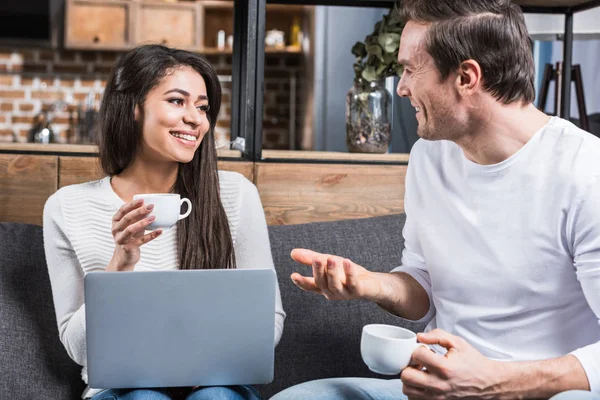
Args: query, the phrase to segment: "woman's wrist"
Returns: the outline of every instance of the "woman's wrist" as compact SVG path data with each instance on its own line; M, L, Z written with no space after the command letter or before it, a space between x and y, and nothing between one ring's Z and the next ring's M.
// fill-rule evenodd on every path
M115 272L128 271L133 270L135 264L129 263L119 260L119 259L118 255L114 254L112 258L105 270L107 272Z

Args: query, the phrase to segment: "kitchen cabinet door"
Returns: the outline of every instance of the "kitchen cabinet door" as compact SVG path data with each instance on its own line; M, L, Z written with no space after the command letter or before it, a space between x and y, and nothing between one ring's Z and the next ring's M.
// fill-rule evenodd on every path
M190 50L200 50L201 44L202 43L200 30L202 14L200 11L201 7L200 3L167 3L159 1L145 1L137 4L138 10L136 13L135 25L136 33L136 43L140 44L153 43Z
M132 47L131 26L133 19L133 11L132 2L124 0L68 0L66 6L65 47L73 49L123 50Z

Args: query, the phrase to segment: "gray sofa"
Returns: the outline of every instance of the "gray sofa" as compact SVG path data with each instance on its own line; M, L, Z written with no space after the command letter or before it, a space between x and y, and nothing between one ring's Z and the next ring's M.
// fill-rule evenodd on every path
M362 326L373 322L399 324L418 331L422 326L403 322L367 302L329 302L320 296L301 291L288 278L293 271L308 272L308 268L296 263L288 257L292 248L301 247L342 255L372 270L387 271L399 264L403 243L401 232L404 220L403 214L366 219L284 226L273 226L269 228L272 251L278 275L284 309L287 314L283 337L275 352L275 379L271 384L258 386L265 399L291 385L314 379L347 376L377 376L368 370L360 358L359 345ZM70 360L59 340L48 276L45 263L41 226L0 222L0 397L13 400L28 399L78 399L83 389L79 366Z

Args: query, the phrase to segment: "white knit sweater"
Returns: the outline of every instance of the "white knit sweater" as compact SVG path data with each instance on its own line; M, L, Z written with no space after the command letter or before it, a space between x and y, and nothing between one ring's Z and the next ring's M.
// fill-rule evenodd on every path
M114 252L114 240L111 233L112 217L124 203L112 189L109 176L101 180L64 187L51 196L45 204L43 220L44 244L59 331L60 339L72 360L83 366L82 377L87 384L84 288L84 277L88 272L105 270ZM265 217L256 187L239 173L219 171L221 199L228 219L234 247L237 268L274 268L270 247ZM178 269L176 241L178 230L174 227L141 248L141 258L135 267L136 271ZM275 346L279 341L282 333L285 314L283 310L278 288L276 303L275 334ZM99 391L87 389L83 394L84 398L90 397Z

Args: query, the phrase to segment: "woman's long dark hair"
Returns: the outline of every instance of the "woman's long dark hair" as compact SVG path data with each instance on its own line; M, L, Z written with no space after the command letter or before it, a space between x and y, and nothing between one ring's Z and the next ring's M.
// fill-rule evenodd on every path
M117 175L131 164L142 141L142 125L137 123L134 116L136 105L142 110L148 93L160 83L168 73L179 67L191 67L203 77L206 85L209 104L208 116L210 129L203 139L191 162L179 164L177 179L171 191L191 200L192 211L189 217L178 222L178 254L180 269L202 269L235 268L235 258L228 220L220 198L214 131L221 103L221 87L215 70L206 59L193 53L157 45L145 45L133 49L124 55L116 65L106 86L100 111L99 142L99 156L101 165L105 173L110 176Z

